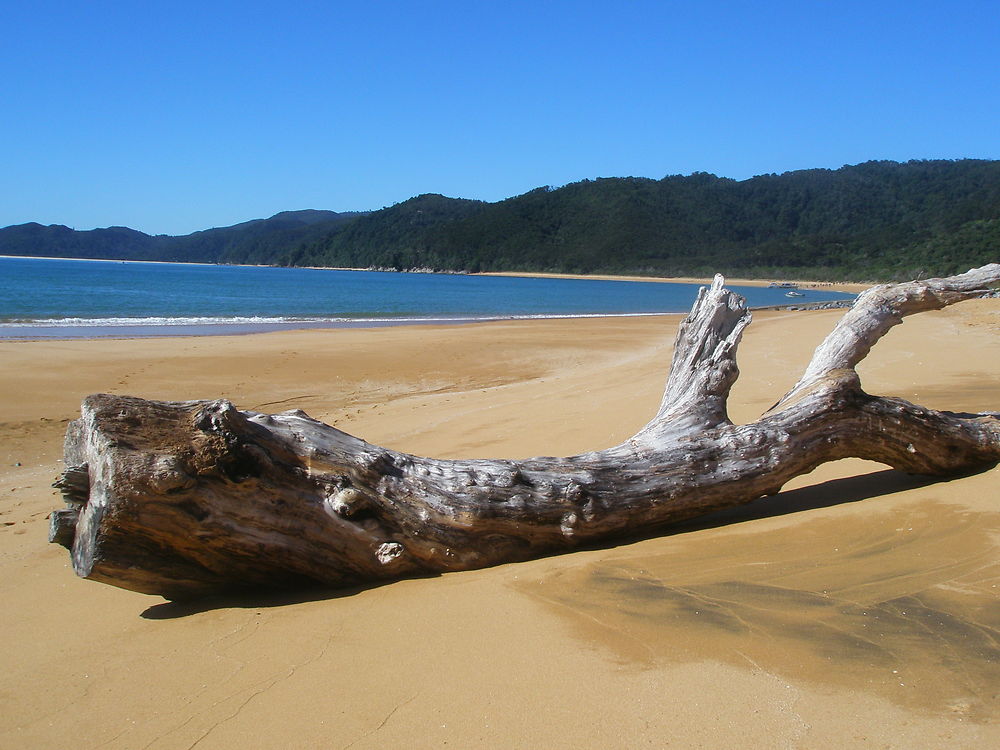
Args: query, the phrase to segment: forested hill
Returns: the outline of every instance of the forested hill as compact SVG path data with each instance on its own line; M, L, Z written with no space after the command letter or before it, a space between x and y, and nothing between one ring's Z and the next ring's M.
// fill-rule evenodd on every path
M736 181L702 173L660 179L614 178L581 181L557 189L543 188L492 204L425 195L362 217L326 237L304 245L279 260L287 264L402 268L423 267L477 271L521 270L584 273L603 272L702 276L716 271L734 275L874 279L950 273L1000 259L1000 161L954 161L874 162L832 170L806 170Z
M426 194L375 212L349 215L329 212L289 212L261 221L179 237L151 237L123 228L75 232L64 227L18 226L0 230L0 254L62 255L348 267L423 268L479 272L504 270L699 275L715 272L748 276L883 279L958 272L1000 258L1000 161L963 160L955 161L870 162L834 170L804 170L737 181L704 173L655 179L617 178L586 180L554 189L544 187L493 204Z
M268 264L274 263L277 255L326 236L342 224L363 214L316 210L282 211L267 219L252 220L228 227L209 229L182 236L150 235L124 227L77 231L61 225L22 224L0 229L0 255L10 255L127 260L150 260L180 262Z

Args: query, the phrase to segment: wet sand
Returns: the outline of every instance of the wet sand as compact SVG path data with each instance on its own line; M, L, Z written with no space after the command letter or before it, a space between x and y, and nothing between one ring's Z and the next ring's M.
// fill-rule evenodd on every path
M232 337L0 343L0 671L0 748L462 747L625 747L981 748L1000 744L1000 514L1000 468L952 481L929 482L857 460L837 461L791 483L779 496L688 525L666 536L518 564L350 591L314 591L179 604L76 579L63 549L45 543L47 513L60 502L49 485L60 469L62 433L86 393L104 391L167 399L230 397L239 407L268 411L297 408L374 442L425 455L464 457L568 454L613 445L636 431L655 412L662 390L676 319L622 318L280 333ZM956 411L1000 410L1000 301L985 299L909 319L886 337L859 369L866 389ZM841 313L757 313L740 349L741 378L734 389L730 413L736 421L753 420L793 384L813 349Z

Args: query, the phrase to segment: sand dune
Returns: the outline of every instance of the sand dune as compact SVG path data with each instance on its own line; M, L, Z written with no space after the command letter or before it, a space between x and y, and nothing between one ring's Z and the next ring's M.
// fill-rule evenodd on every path
M87 393L102 391L165 399L230 397L239 407L269 411L298 408L371 441L407 451L449 457L565 454L610 446L631 434L653 414L662 392L675 318L618 318L264 334L240 337L0 343L0 637L0 748L546 747L979 748L1000 745L1000 514L1000 469L946 482L929 482L854 459L827 465L766 501L700 521L667 536L525 563L351 591L302 592L176 604L75 578L63 549L45 543L48 511L59 503L49 485L60 469L62 432ZM957 411L1000 410L1000 300L981 300L909 319L879 344L860 369L866 389ZM758 313L742 344L731 412L736 421L752 420L789 388L839 312Z

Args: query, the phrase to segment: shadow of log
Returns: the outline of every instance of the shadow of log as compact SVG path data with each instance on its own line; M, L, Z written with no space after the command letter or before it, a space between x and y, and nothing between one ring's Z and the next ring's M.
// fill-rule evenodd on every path
M781 492L777 495L769 498L761 498L745 505L724 509L705 516L679 524L676 533L719 527L748 521L781 516L812 510L853 503L910 490L949 482L989 471L994 467L987 466L952 477L939 477L923 475L915 475L892 469L886 469L852 477L830 480L816 484Z

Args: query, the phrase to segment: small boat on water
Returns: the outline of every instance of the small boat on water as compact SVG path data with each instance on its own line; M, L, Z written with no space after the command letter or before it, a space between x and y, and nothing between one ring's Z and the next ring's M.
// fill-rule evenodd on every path
M788 291L785 296L790 297L802 297L806 296L802 293L797 291Z

